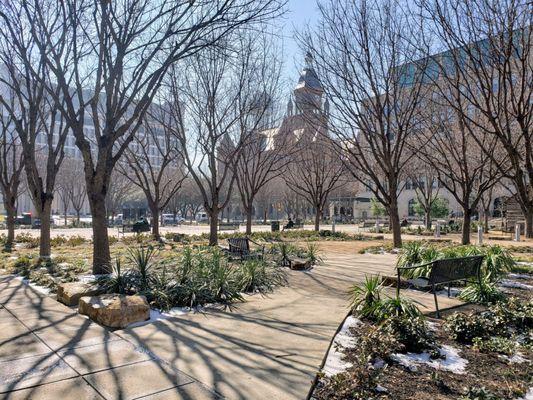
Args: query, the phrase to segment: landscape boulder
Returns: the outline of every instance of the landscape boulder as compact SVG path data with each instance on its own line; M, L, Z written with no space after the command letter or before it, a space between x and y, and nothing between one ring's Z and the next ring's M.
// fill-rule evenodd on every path
M96 285L92 283L84 282L68 282L59 284L57 288L57 300L62 303L69 306L77 305L81 297L88 296L93 296L98 295L102 293L102 289Z
M150 317L150 308L145 296L135 295L130 296L114 294L107 294L98 296L86 297L82 297L79 302L79 313L89 316L90 319L102 325L113 328L123 328L132 323L148 320Z
M290 259L290 268L293 270L306 270L310 268L311 266L311 261L307 259L295 257L291 258Z

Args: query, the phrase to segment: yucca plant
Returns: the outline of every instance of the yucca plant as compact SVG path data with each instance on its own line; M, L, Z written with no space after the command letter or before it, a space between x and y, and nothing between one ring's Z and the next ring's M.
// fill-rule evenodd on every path
M419 242L407 242L402 248L397 263L397 267L412 266L429 262L439 258L440 255L438 251L435 247ZM421 276L428 276L430 270L430 266L407 270L401 270L401 275L406 278L410 279Z
M366 318L373 318L376 307L380 304L381 300L382 284L381 277L378 275L373 275L369 276L367 275L364 282L361 284L357 284L352 286L349 292L350 298L350 308L353 314L357 314Z
M311 261L312 264L316 264L322 262L322 259L319 253L319 249L317 244L312 242L308 242L306 247L306 251L305 255L307 259Z
M97 284L103 288L106 292L111 293L126 294L130 292L131 280L130 274L126 270L125 273L122 269L122 265L121 258L117 257L113 266L112 267L112 274L105 276L99 277L96 281Z
M138 286L140 293L149 290L150 280L150 271L154 264L153 259L156 254L156 250L151 246L146 247L142 246L137 248L128 248L127 255L127 259L133 267L133 270L138 281Z
M284 242L279 242L276 247L275 245L275 249L279 254L277 262L285 267L287 262L288 258L296 253L296 248L292 244Z
M179 292L179 287L170 274L168 274L166 266L165 265L161 271L153 274L151 281L150 289L148 293L148 299L151 305L163 311L167 311L173 307L176 303Z
M275 266L270 266L265 262L261 260L250 260L238 266L239 284L239 289L244 292L267 292L272 290L276 286L284 285L287 281L285 272L282 268Z
M495 303L504 299L503 293L497 288L496 283L492 281L486 276L480 280L482 282L475 282L470 284L460 293L459 298L467 302L486 305L487 304Z
M409 318L415 318L422 317L422 314L417 305L423 305L420 303L401 296L395 296L397 297L390 298L377 304L374 310L374 318L380 321L393 317L405 316Z
M497 245L495 245L486 247L484 253L485 257L484 261L483 274L487 279L491 280L495 280L501 276L506 272L511 271L515 264L515 262L512 256L509 251Z

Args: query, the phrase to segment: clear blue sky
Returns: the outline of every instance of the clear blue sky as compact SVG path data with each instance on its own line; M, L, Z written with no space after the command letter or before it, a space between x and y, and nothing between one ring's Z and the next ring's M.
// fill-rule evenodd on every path
M298 72L303 66L304 61L302 52L293 37L294 29L299 30L305 27L308 23L312 26L318 20L318 13L316 5L316 0L288 0L288 13L281 22L283 26L283 38L285 61L285 77L290 84L295 84L298 77Z

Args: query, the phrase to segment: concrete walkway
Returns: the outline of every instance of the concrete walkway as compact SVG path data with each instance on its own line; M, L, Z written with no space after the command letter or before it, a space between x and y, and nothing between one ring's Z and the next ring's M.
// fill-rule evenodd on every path
M73 310L48 297L34 291L17 278L0 277L0 399L77 400L100 399L213 399L218 397L191 377L177 370L144 349L133 344L104 328L79 315Z
M269 296L248 296L247 301L228 310L210 309L203 313L189 314L143 325L112 333L79 315L75 311L33 291L16 278L4 277L0 282L0 398L19 399L216 399L216 393L229 399L304 399L335 331L348 311L346 292L351 285L372 273L392 274L395 258L390 255L355 255L341 251L329 253L324 263L307 272L289 272L289 286L277 290ZM415 297L432 311L433 299L431 295L417 293ZM456 305L457 301L442 297L441 308Z
M304 399L326 352L332 337L348 311L347 291L353 283L364 279L365 274L393 274L396 257L389 255L364 255L330 252L324 263L307 272L290 271L289 285L265 297L260 295L248 296L246 302L236 306L231 310L210 310L200 314L191 314L125 330L119 334L130 341L146 348L172 365L229 399ZM433 311L433 295L409 291L411 295L428 308L423 311ZM459 301L442 297L440 304L441 308L457 305Z

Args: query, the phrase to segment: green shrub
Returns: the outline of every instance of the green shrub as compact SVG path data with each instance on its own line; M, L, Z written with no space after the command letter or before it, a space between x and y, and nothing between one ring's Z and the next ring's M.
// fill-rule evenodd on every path
M32 270L29 274L28 278L31 282L43 287L49 288L53 294L57 288L57 283L51 275L47 271L42 268L36 270Z
M470 387L466 395L460 398L460 400L502 400L501 398L494 394L489 390L483 387L479 387L475 386L474 387Z
M515 352L517 346L515 341L502 337L497 336L485 339L478 337L474 338L473 341L474 348L482 352L494 352L503 354L508 355L513 355Z
M15 260L11 264L9 267L12 271L14 274L18 274L26 278L28 278L34 263L34 260L33 260L27 256L24 255L19 257Z
M400 343L404 346L406 351L418 353L426 350L437 351L437 346L434 338L429 331L426 322L421 316L415 317L410 317L407 315L400 315L402 316L391 317L383 322L380 329L384 332L393 335L399 343Z
M15 240L18 243L23 243L25 244L27 248L35 248L39 247L39 243L40 241L39 237L34 237L31 235L27 233L20 233L16 235Z
M373 276L365 276L365 281L361 284L357 284L352 286L349 292L350 298L350 309L354 315L358 315L364 318L374 319L376 307L381 303L382 281L379 275Z
M533 298L528 301L524 301L516 297L511 297L505 302L498 303L490 307L490 311L497 317L503 320L505 324L515 327L520 330L529 329L533 328Z
M452 339L460 343L471 344L475 338L487 339L492 336L505 335L507 332L507 328L504 319L496 316L493 312L485 312L479 314L469 313L471 314L458 313L454 313L446 319L445 328Z

